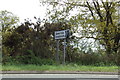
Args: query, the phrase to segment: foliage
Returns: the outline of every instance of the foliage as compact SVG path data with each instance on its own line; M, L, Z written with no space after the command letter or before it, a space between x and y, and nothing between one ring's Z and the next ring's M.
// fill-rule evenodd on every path
M12 28L15 28L12 26L16 26L15 25L19 20L20 19L13 14L12 13L5 10L6 11L0 11L0 24L2 27L2 32L11 31Z
M0 33L2 36L2 56L4 56L4 58L10 55L11 54L8 54L13 52L13 47L11 46L16 44L17 43L11 43L11 40L16 40L15 37L13 38L11 38L13 34L14 35L13 32L12 32L15 27L16 24L17 26L17 23L19 20L20 19L13 14L12 13L5 10L6 11L0 11L0 23L1 29L0 27L1 31ZM16 35L17 38L19 35L14 34ZM10 45L10 46L6 46L6 45Z
M65 30L63 29L68 29L71 31L72 35L68 40L67 38L67 45L66 52L67 50L66 57L66 62L69 63L77 63L73 66L77 66L77 64L82 65L96 65L94 66L114 65L118 64L118 61L116 57L118 54L115 53L119 52L119 44L120 36L119 27L117 24L117 19L118 19L116 6L118 5L117 2L102 2L98 2L95 0L92 2L66 2L68 1L62 2L49 2L48 5L52 7L52 10L48 9L47 17L49 18L41 20L40 18L33 17L37 21L33 23L30 19L26 19L25 22L19 25L15 25L19 19L12 14L12 13L5 11L1 12L0 17L0 19L2 23L2 31L3 41L2 39L3 47L3 63L6 64L14 64L12 63L19 64L27 64L46 65L52 65L54 64L56 49L56 43L54 39L54 31ZM88 38L92 40L96 41L97 47L98 45L97 51L93 51L91 46L93 46L93 44L88 41ZM62 61L62 55L63 44L60 44L60 58ZM72 11L77 11L76 14L72 15ZM64 41L62 40L59 42L61 43ZM102 50L100 46L102 45Z
M40 20L35 17L36 21L36 23L32 23L30 20L26 20L25 22L14 29L13 30L10 35L10 32L9 35L4 35L4 37L7 36L3 42L4 47L3 52L4 53L3 56L3 63L7 62L6 61L5 55L6 56L14 58L15 57L15 59L19 61L18 57L17 59L16 57L18 56L22 56L20 60L24 63L29 64L42 64L40 63L47 64L52 64L52 61L51 60L49 61L45 60L45 62L41 61L43 60L47 58L54 60L54 57L51 56L55 56L55 42L53 37L54 31L59 30L66 29L64 28L68 29L70 27L65 23L47 23L47 22L42 25L41 24ZM64 27L59 27L61 26L66 26ZM9 50L6 49L8 48ZM43 59L41 60L39 59ZM24 60L26 61L23 61Z
M8 58L8 56L5 58L4 59L3 65L21 65L22 64L23 65L27 64L31 65L29 64L34 65L54 65L55 63L53 60L49 59L42 59L38 57L30 55L26 56L17 56L13 57L9 56Z
M108 2L107 0L103 2L102 0L98 2L97 0L93 0L92 2L82 2L66 1L48 2L46 1L48 5L52 7L52 10L48 9L48 16L51 22L52 20L52 22L56 21L60 22L58 21L67 22L70 26L71 24L71 31L78 33L79 33L78 39L85 38L92 38L96 40L97 41L99 41L100 45L103 45L106 50L106 52L108 55L113 53L117 53L118 49L120 46L119 44L120 36L119 37L120 33L119 31L120 27L116 24L118 24L118 17L117 12L118 2ZM76 14L73 14L71 13L75 11L76 11ZM82 27L79 27L80 26Z

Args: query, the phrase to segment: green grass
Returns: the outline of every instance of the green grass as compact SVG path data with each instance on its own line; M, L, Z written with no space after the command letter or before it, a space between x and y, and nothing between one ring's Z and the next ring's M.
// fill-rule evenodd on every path
M118 71L118 67L116 66L90 66L76 65L58 65L60 66L54 65L41 65L43 66L35 65L3 65L2 68L3 71L24 71L22 70L27 71L88 71L103 72L117 72Z

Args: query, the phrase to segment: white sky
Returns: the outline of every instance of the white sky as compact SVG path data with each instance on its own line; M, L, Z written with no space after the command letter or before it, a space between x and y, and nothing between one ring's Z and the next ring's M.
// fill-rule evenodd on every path
M39 0L0 0L0 12L2 10L6 10L11 12L20 18L20 22L23 22L24 20L24 19L28 18L32 19L34 16L39 17L42 19L43 17L44 19L46 8L45 7L41 7L40 4Z

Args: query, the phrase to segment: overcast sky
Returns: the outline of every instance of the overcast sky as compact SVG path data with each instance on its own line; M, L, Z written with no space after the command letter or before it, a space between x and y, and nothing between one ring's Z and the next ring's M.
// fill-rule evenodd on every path
M39 0L0 0L0 12L2 10L6 10L11 12L17 16L19 17L21 22L25 20L24 19L28 18L32 19L34 16L42 18L46 15L45 14L46 8L45 7L41 7L40 4Z
M28 18L32 19L34 16L39 17L42 19L45 17L46 7L41 7L40 5L40 1L44 1L42 0L0 0L0 12L2 10L6 10L11 12L20 18L20 21L23 22L24 20L24 19ZM85 0L81 0L79 1L83 1ZM88 0L90 1L92 0ZM74 12L75 14L75 11Z

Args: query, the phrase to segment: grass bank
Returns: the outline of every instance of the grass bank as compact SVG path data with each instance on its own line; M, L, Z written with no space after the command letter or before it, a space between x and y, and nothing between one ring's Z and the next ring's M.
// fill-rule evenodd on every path
M37 65L3 65L2 68L3 71L24 71L22 70L27 71L87 71L102 72L117 72L118 71L118 67L116 66L91 66L77 65L58 65L60 66L54 65L41 65L43 66Z

